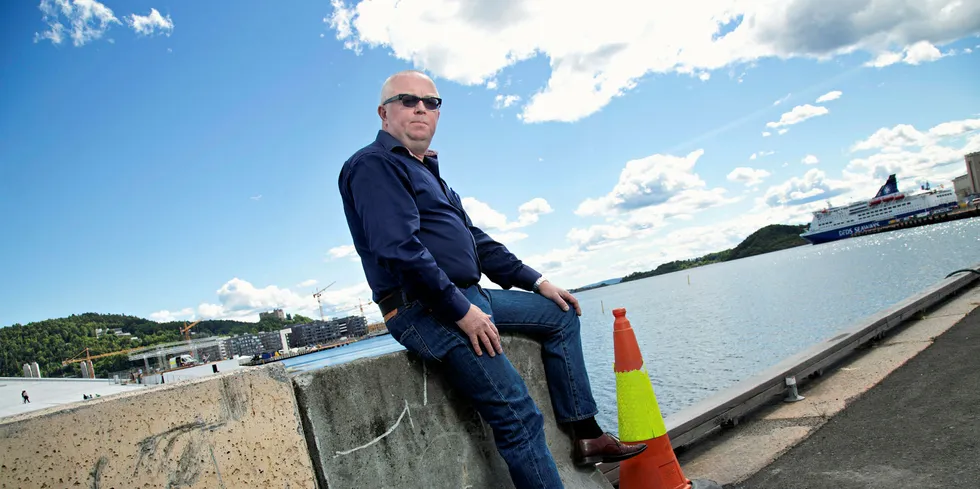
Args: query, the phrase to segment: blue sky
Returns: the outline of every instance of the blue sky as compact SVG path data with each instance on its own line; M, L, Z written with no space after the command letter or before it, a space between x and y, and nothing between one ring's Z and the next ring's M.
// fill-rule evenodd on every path
M432 75L445 101L435 141L446 180L459 192L473 218L528 263L569 288L730 247L764 224L808 222L811 210L870 197L891 171L907 191L927 180L937 185L965 172L962 154L980 149L980 62L980 7L951 0L867 26L850 6L826 6L812 0L740 2L716 0L689 11L620 0L607 10L570 12L547 1L513 0L496 4L435 0L351 2L291 2L288 9L266 2L81 1L4 2L0 112L0 249L0 326L85 312L124 313L162 320L212 318L257 319L257 312L274 307L318 316L313 290L332 283L323 297L326 315L346 314L372 299L359 264L350 257L350 239L336 185L338 170L348 155L373 139L380 125L375 111L381 83L392 72L415 67ZM898 13L908 0L890 0L874 7Z

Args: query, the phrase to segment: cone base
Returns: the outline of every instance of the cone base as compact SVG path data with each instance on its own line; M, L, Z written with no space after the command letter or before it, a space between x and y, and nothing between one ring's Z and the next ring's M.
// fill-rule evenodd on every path
M619 466L619 489L692 489L691 481L684 476L678 463L667 435L663 435L659 437L643 441L648 447L644 452L637 456L621 462Z

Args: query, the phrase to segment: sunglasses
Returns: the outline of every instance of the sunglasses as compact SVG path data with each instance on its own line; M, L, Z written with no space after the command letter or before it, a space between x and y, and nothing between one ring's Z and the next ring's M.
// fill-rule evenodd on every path
M441 107L442 99L438 97L421 97L409 94L398 94L384 101L381 105L385 105L392 102L400 100L405 107L410 108L416 107L419 101L423 101L424 107L428 110L436 110Z

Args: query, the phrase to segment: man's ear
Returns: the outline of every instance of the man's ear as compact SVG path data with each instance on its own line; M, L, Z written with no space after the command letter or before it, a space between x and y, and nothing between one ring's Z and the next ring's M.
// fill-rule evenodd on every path
M382 121L383 122L387 121L386 120L386 110L384 106L383 105L379 105L377 110L378 114Z

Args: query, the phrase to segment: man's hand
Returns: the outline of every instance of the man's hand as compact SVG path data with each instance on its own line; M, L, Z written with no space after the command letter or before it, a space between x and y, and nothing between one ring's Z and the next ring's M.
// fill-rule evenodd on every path
M538 293L543 296L554 301L564 312L569 310L568 302L574 306L577 315L581 317L581 309L577 299L570 293L546 280L538 286Z
M464 317L457 321L456 323L468 336L477 355L482 357L481 343L485 346L491 357L494 357L496 353L502 353L502 348L500 342L499 332L488 315L475 305L471 304L470 308Z

